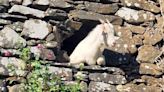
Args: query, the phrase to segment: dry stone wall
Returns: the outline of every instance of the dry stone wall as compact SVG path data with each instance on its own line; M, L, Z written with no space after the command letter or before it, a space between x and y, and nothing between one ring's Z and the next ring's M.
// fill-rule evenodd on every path
M50 63L49 69L51 73L54 73L61 77L64 82L71 83L80 75L82 78L81 83L84 87L82 91L85 92L164 92L164 46L164 1L162 0L0 0L0 84L1 92L7 92L6 88L8 88L10 92L17 92L19 85L7 85L7 80L21 81L21 79L17 79L16 75L24 76L29 71L22 71L26 66L18 56L20 55L19 48L30 47L31 52L35 55L39 55L41 59L45 60L45 62ZM82 70L79 66L72 67L68 65L68 56L80 40L85 37L90 30L99 23L99 19L108 19L114 26L116 33L120 38L112 48L105 49L104 53L106 60L106 66L84 66ZM8 68L8 64L14 64L17 70L14 76Z

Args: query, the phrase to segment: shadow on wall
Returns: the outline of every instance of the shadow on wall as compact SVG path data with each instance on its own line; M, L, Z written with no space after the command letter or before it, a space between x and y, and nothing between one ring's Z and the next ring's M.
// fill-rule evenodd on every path
M116 52L106 49L105 49L103 53L104 57L105 55L106 62L106 66L112 67L116 67L120 68L124 71L127 76L126 76L128 81L130 81L137 78L140 78L139 73L139 64L136 60L136 56L138 55L134 55L127 53L124 54ZM67 51L67 54L70 55L73 51L79 42L87 36L87 34L98 24L95 22L85 22L87 23L83 23L83 25L80 30L76 31L75 31L74 35L70 37L65 40L64 40L62 44L63 44L62 49L63 50Z

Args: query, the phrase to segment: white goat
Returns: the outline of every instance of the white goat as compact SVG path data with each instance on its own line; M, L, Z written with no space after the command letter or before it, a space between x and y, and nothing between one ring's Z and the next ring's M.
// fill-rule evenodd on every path
M81 63L85 63L89 65L95 65L97 61L98 66L99 65L104 65L105 63L105 59L103 55L102 54L103 51L100 49L104 46L113 46L116 40L120 38L115 36L114 35L114 29L112 24L107 20L107 22L105 22L101 20L100 19L101 24L97 25L88 35L88 36L81 41L76 47L72 53L69 58L70 60L70 64L73 65L79 64ZM103 49L104 51L104 48Z

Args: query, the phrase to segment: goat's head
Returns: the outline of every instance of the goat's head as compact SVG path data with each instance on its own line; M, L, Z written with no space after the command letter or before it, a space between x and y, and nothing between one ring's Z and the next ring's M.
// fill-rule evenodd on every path
M100 27L102 28L101 33L102 31L102 44L106 45L107 46L113 46L115 43L118 38L119 40L119 37L115 36L115 33L113 25L107 20L106 21L106 22L102 20L99 21L101 22Z

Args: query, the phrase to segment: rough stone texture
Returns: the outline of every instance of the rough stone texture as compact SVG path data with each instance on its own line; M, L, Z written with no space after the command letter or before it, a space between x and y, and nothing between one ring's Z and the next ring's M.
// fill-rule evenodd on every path
M66 26L70 28L71 29L75 30L79 30L83 24L84 23L75 21L69 19L69 20L66 21Z
M148 0L121 0L121 2L125 5L129 7L134 7L146 10L151 12L158 13L160 12L160 8L156 6L156 5L152 3L147 1Z
M22 60L15 58L1 57L0 58L0 67L1 65L0 70L0 75L4 75L9 76L7 75L11 76L16 75L23 76L27 73L24 71L23 71L26 67L25 62ZM12 69L10 69L11 67L16 71L14 72L13 73Z
M58 9L47 9L46 13L45 11L45 16L49 18L49 19L60 20L65 20L67 17L67 13L65 11Z
M163 39L163 36L162 31L161 33L158 29L154 30L156 29L149 29L144 33L143 37L144 35L144 38L143 43L147 45L154 45Z
M31 8L25 6L19 5L16 5L12 6L10 10L7 12L11 13L16 12L26 15L30 15L40 18L44 18L45 16L44 11L39 10Z
M32 53L34 53L35 56L38 56L44 60L55 60L56 58L53 51L49 49L44 48L46 47L38 46L34 46L36 47L31 47L30 49Z
M141 23L149 21L154 21L155 19L155 17L152 13L144 11L139 11L132 9L124 7L120 8L116 13L116 15L117 15L126 20L127 22L135 24L136 23Z
M101 81L106 83L113 84L125 84L127 81L124 76L120 75L113 75L105 73L90 73L89 75L89 79L96 82L101 82Z
M24 90L22 88L21 84L16 84L18 85L8 86L8 88L9 92L23 92Z
M154 47L150 45L144 45L140 47L138 51L138 55L136 59L138 61L142 63L142 62L145 63L154 63L155 58L160 54L160 51Z
M8 19L13 20L18 20L23 21L21 20L26 20L28 18L26 16L18 15L11 14L5 13L0 13L0 18Z
M148 63L141 63L140 65L140 69L139 70L140 74L146 74L155 75L159 75L163 74L162 71L157 65Z
M89 87L89 92L116 92L116 87L110 84L105 83L101 82L90 82Z
M66 80L71 81L72 79L73 73L72 75L72 70L68 68L62 68L50 66L49 68L49 72L52 73L53 73L59 76L62 80Z
M72 8L73 6L74 5L67 3L69 2L66 2L71 0L50 0L50 6L53 7L66 8Z
M50 31L51 33L52 29L50 25L44 21L40 20L36 20L38 19L34 20L30 19L31 20L27 20L25 21L23 30L21 34L27 36L31 38L44 39L49 33Z
M23 30L23 24L25 23L19 22L14 22L13 24L9 25L10 28L18 32L24 31Z
M33 0L23 0L22 5L27 6L32 4Z
M96 3L88 2L84 2L84 6L86 9L87 10L99 13L104 14L114 14L118 9L118 5L116 4L106 4Z
M142 36L144 35L134 35L133 38L135 45L143 45L143 41L142 41L144 37Z
M0 19L0 25L12 24L11 23L11 21L2 19Z
M23 3L22 2L22 0L9 0L10 3L19 4Z
M119 92L161 92L161 88L152 86L147 86L143 84L138 85L134 84L128 84L124 85L119 85L116 87L118 91Z
M34 4L41 5L49 5L50 3L50 1L48 0L35 0L34 3Z
M9 6L9 0L1 0L0 3L0 5Z
M26 45L26 40L19 36L20 35L15 32L15 31L8 27L6 27L0 31L0 47L9 48L19 48L27 46Z
M103 15L96 13L92 12L88 12L81 10L74 10L70 12L68 16L69 16L70 19L82 21L87 21L85 20L92 21L99 21L99 19L104 19L102 20L108 19L111 23L111 20L113 24L121 25L122 23L122 19L119 17L111 15Z

